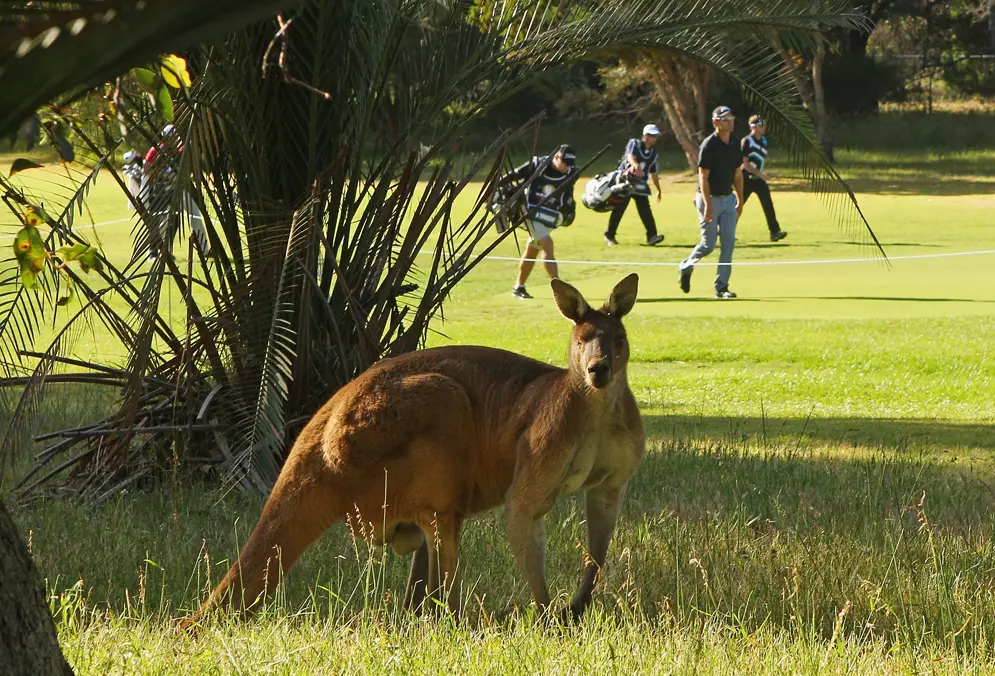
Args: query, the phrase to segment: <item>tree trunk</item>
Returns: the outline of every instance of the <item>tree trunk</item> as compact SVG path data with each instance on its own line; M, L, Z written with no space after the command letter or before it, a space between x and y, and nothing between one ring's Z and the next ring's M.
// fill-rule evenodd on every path
M785 49L778 39L776 43L785 67L791 75L801 96L805 107L811 116L821 147L829 162L835 163L834 144L831 133L830 121L825 102L822 72L826 54L825 39L819 36L816 54L810 64L800 56Z
M990 44L990 49L992 54L995 54L995 0L989 0L988 7L988 21Z
M685 153L690 170L696 173L698 149L705 131L706 115L706 96L711 71L709 66L695 61L659 52L648 51L643 54L644 64L648 67L651 79L675 137Z
M834 149L834 143L831 133L829 114L826 108L823 81L823 70L826 54L825 40L820 34L817 38L817 48L811 66L814 107L812 112L814 124L816 128L823 151L830 162L835 164Z
M53 619L46 603L44 590L29 553L5 507L0 501L0 674L7 676L53 676L72 675L72 670L62 655Z

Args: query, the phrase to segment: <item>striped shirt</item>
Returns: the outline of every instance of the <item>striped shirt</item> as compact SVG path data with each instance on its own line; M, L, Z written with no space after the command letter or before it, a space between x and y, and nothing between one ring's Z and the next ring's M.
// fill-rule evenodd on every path
M768 152L768 142L766 136L758 140L752 133L743 138L741 145L743 157L757 170L763 172ZM759 179L760 178L744 170L744 177L747 178Z
M646 147L641 138L633 138L628 141L623 157L617 170L623 171L631 166L628 156L633 155L638 163L638 168L644 172L637 182L633 183L635 194L650 195L648 184L648 175L658 173L658 166L657 162L658 154L655 149Z

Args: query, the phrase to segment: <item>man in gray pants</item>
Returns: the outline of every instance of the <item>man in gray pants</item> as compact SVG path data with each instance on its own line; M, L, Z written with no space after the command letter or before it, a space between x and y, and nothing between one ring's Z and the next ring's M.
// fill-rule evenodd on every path
M719 264L715 282L715 298L720 299L736 299L736 294L729 289L729 283L737 220L742 212L744 184L741 170L742 158L739 140L732 135L735 119L731 109L721 105L713 111L712 120L715 131L703 141L699 149L698 170L698 189L695 200L701 231L701 240L688 257L679 264L679 284L683 293L689 293L693 266L714 250L717 238L720 242Z

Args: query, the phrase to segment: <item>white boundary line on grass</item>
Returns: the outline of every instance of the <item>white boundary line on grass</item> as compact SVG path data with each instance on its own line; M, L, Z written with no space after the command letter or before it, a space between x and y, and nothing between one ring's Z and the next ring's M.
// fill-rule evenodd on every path
M132 218L130 217L108 221L95 223L89 225L73 226L72 230L95 229L103 226L132 221Z
M127 222L137 222L135 216L129 216L129 217L113 220L95 223L87 225L72 226L72 230L94 229L109 225ZM164 212L157 212L152 215L162 215L170 212L162 211Z
M731 263L707 262L696 263L694 267L716 267L726 265L740 267L807 265L855 263L882 263L884 259L868 258L803 260L785 261L747 261ZM557 258L555 262L559 264L571 264L599 266L629 267L633 266L644 267L662 267L679 265L679 262L627 261L622 260L616 261L573 260ZM989 250L900 256L889 257L888 261L932 259L986 255L995 254L995 249ZM511 261L518 262L524 259L515 257L499 256L485 256L483 260L500 261ZM540 262L546 259L532 258L525 261ZM430 251L424 251L425 255L435 253Z

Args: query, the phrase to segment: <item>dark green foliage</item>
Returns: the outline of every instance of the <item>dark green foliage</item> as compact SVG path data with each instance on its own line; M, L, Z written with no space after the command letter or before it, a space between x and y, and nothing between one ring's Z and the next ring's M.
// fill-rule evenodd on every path
M903 89L902 79L892 63L875 59L868 56L851 52L845 52L827 60L823 73L827 107L835 115L862 115L876 112L881 101Z

